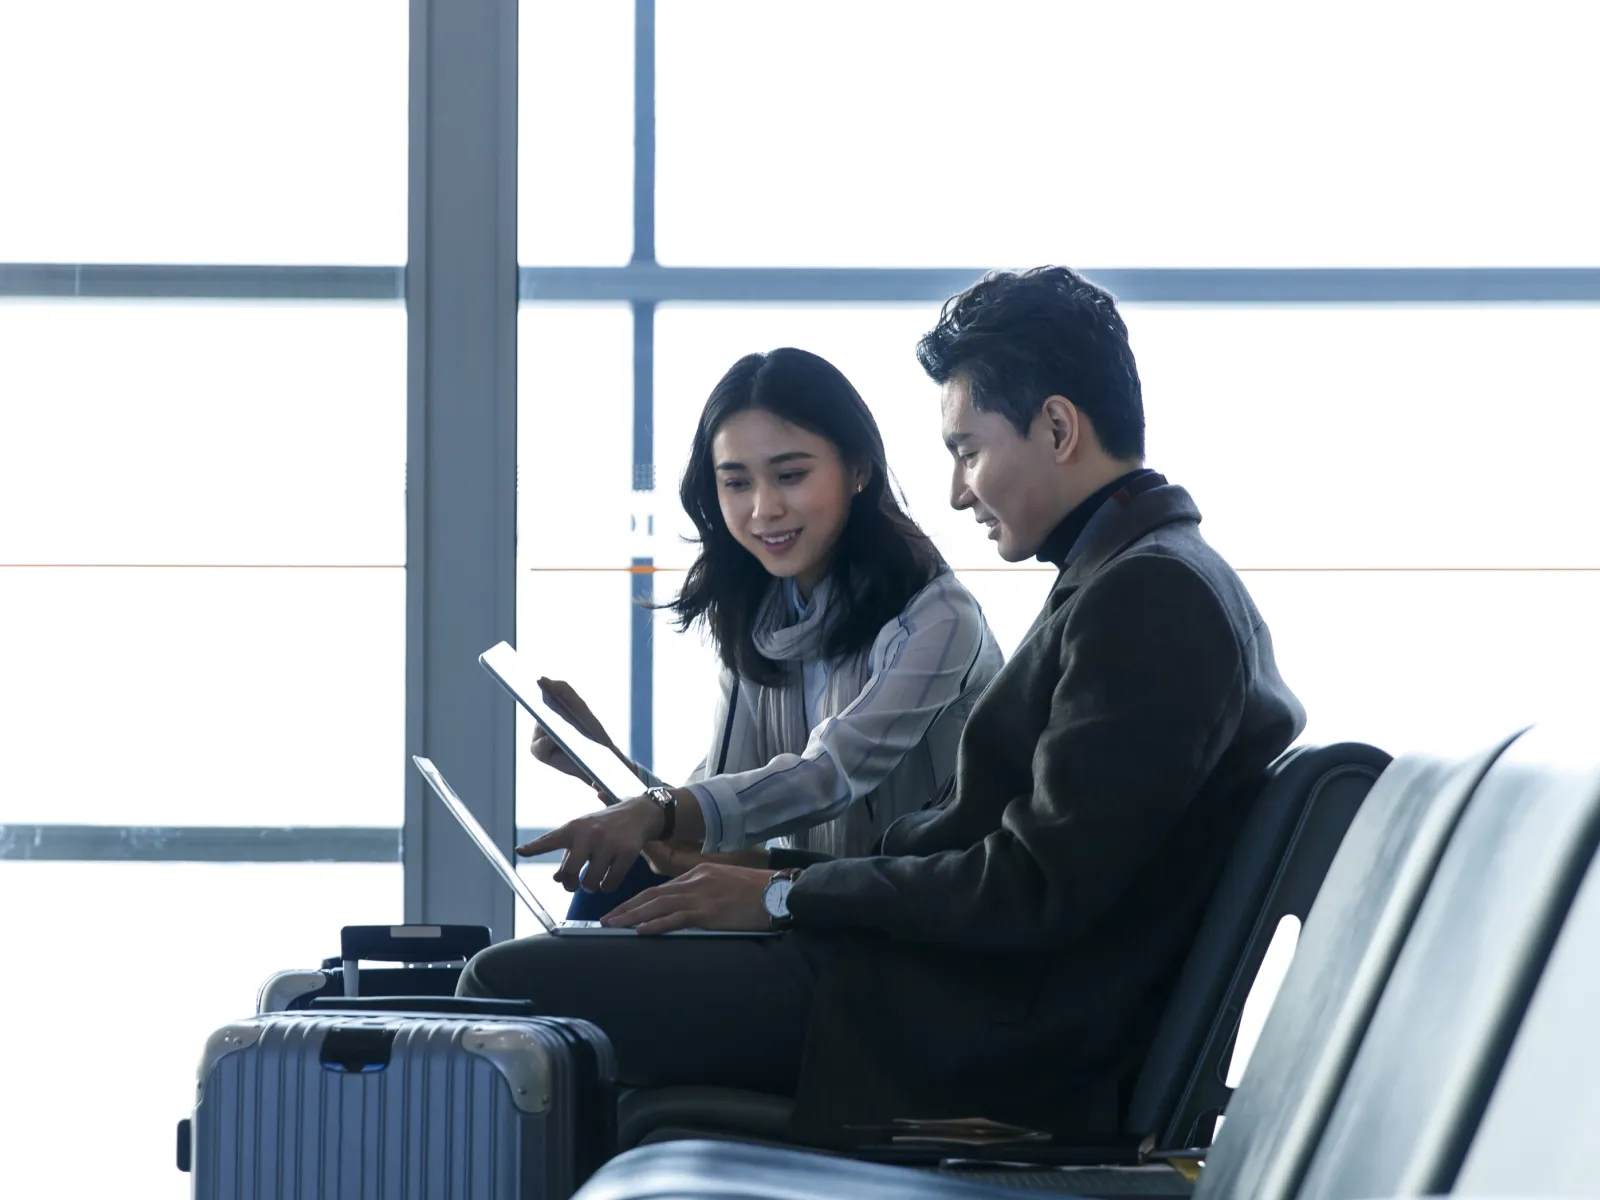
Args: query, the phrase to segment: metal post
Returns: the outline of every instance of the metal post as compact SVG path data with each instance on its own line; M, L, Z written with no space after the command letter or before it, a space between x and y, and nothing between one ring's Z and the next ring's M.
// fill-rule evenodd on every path
M516 311L517 0L410 0L410 108L408 312L406 791L402 854L406 921L487 923L501 939L513 932L513 898L409 764L413 752L431 756L499 845L510 847L515 837L514 710L475 659L498 639L515 639Z
M635 0L634 173L634 235L631 265L655 265L655 0ZM642 537L647 549L654 537L653 383L654 301L633 302L633 456L632 485L636 500L634 521L636 541ZM649 770L653 760L653 634L653 556L648 553L631 558L630 595L633 605L630 622L630 757Z

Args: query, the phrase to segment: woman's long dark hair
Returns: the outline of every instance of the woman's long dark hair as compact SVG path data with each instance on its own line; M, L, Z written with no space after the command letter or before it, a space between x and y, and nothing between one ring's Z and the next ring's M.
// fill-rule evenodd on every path
M858 391L838 369L818 355L789 347L762 354L749 354L735 363L713 389L700 416L680 491L681 503L698 531L699 553L677 598L664 606L675 613L680 631L704 619L724 664L745 678L768 685L782 681L785 667L761 654L752 639L756 618L773 581L756 557L739 544L726 526L719 503L711 442L726 419L744 410L761 410L831 441L847 467L870 471L862 491L852 497L851 510L836 545L830 569L832 599L823 652L830 660L863 650L944 565L929 538L903 510L890 485L882 436Z

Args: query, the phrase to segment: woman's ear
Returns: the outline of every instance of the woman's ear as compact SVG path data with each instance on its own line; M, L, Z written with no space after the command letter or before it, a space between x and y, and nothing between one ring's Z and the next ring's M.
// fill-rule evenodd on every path
M853 493L858 495L862 493L871 479L871 470L870 466L856 468L852 475Z

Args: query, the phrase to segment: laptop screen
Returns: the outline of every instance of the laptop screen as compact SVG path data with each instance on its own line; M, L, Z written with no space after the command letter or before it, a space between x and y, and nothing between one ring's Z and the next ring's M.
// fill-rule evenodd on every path
M512 864L495 844L477 819L461 800L430 759L414 754L413 761L432 790L445 805L492 865L548 932L554 931L556 924Z

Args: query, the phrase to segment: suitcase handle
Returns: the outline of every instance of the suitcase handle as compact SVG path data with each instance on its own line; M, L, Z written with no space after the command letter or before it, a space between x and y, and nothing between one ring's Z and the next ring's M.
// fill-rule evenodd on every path
M347 962L365 961L388 962L432 962L465 961L491 944L491 932L488 927L477 925L347 925L341 929L341 960Z
M365 998L317 997L311 1000L313 1010L335 1010L349 1012L391 1012L456 1015L529 1017L541 1015L533 1001L494 998L422 996L386 996Z

